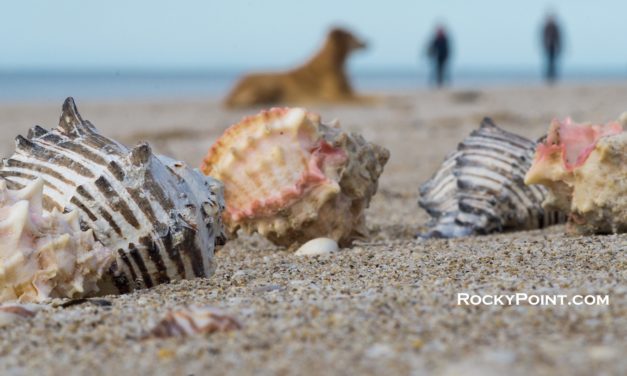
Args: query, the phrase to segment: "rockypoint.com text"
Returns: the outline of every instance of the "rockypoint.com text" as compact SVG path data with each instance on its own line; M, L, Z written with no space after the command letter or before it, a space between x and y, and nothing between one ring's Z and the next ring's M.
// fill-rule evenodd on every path
M463 293L457 293L457 305L523 305L538 305L542 306L553 305L573 305L577 306L584 305L609 305L609 295L575 295L571 297L565 294L551 295L529 295L525 293L490 295L482 295Z

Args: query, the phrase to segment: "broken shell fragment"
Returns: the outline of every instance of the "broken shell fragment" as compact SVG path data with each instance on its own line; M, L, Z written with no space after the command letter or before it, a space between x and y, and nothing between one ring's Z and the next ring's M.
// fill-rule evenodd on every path
M105 276L99 283L103 293L119 293L176 280L210 276L214 270L213 255L215 244L223 244L221 214L223 206L222 187L219 182L187 167L184 163L153 154L149 145L144 143L131 149L100 134L90 122L82 119L72 99L68 98L64 104L59 126L49 131L38 126L31 129L27 137L17 136L15 153L1 163L0 174L11 188L23 188L39 177L45 181L42 206L47 212L72 210L79 214L81 228L92 230L96 239L115 253L116 259Z
M627 233L627 135L620 122L611 122L605 125L577 124L568 118L562 122L554 120L551 124L545 141L538 145L533 163L525 178L526 184L540 184L548 188L550 192L544 203L546 208L556 208L569 214L568 230L575 233L588 234Z
M13 323L25 320L32 319L36 314L42 307L36 304L4 304L0 306L0 328L11 325Z
M147 337L165 338L172 337L182 337L200 334L210 334L216 332L224 332L241 329L240 323L234 318L215 308L190 306L190 307L174 311L168 312L164 318L152 329Z
M113 253L94 240L92 230L82 231L79 226L78 213L74 211L64 214L54 210L48 214L42 211L43 179L37 178L20 190L11 190L7 188L6 180L0 178L0 302L17 300L21 302L38 302L51 298L81 297L98 291L97 282L115 259Z
M377 182L389 157L389 151L379 146L365 141L362 136L341 130L338 123L331 126L321 123L319 116L299 108L274 108L243 120L229 128L214 144L205 158L201 169L206 174L224 182L226 207L224 221L229 232L234 235L240 228L249 233L257 232L278 245L295 247L317 237L330 237L342 245L346 245L366 235L365 217L364 213L377 189Z

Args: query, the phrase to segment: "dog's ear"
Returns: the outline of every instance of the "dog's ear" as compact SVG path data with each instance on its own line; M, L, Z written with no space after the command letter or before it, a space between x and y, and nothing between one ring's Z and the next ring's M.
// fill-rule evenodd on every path
M346 37L348 33L344 30L336 27L336 28L331 29L328 34L329 38L339 42L346 38Z
M365 48L366 46L365 42L362 41L357 38L351 33L345 29L337 27L331 29L327 37L332 40L336 45L341 46L346 50L349 51L354 49Z

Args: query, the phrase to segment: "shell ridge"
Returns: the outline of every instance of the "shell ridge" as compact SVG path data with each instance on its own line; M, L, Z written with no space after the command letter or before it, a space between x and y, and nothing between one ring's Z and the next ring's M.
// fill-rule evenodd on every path
M493 182L502 187L502 189L493 190L502 198L511 197L507 194L511 192L519 207L530 207L534 205L528 196L529 191L524 187L524 183L519 179L516 181L509 176L503 174L499 171L485 168L482 164L474 162L471 164L467 164L460 173L461 173L460 179L478 187L484 187L491 186L490 182Z
M112 203L111 208L116 214L114 219L118 227L126 227L127 224L141 231L134 237L127 240L136 242L132 245L141 250L145 250L149 256L151 263L147 263L143 259L141 264L136 262L138 269L147 271L141 276L157 273L160 283L164 283L169 279L172 272L178 274L179 264L175 261L175 265L169 273L163 261L164 256L170 258L170 253L165 249L165 245L161 242L159 233L163 231L161 228L166 228L167 220L162 219L160 220L155 217L153 206L158 206L158 201L150 200L145 200L140 203L136 200L140 195L130 195L126 200L123 196L121 192L128 193L131 187L123 187L120 182L114 180L115 189L109 184L108 173L96 179L96 185L99 189L102 200L94 200L93 203L104 202L108 202ZM157 234L149 236L141 228L150 228L151 225L157 224ZM140 207L141 203L148 204L150 209L144 207L144 211ZM148 287L153 281L145 281ZM150 222L153 218L157 222ZM156 191L155 186L151 190ZM133 256L133 261L137 258ZM165 210L160 210L165 213Z

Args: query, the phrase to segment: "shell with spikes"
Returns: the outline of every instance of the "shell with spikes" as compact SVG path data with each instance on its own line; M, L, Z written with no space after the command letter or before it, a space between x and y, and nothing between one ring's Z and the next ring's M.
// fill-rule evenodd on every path
M319 116L299 108L273 108L242 120L228 129L210 149L201 167L202 172L224 182L226 207L224 217L225 225L233 237L240 228L249 233L257 232L278 245L294 247L314 238L330 237L343 246L349 245L353 240L365 237L366 231L364 211L377 189L378 180L389 157L389 152L384 148L366 141L362 136L340 130L339 124L327 125L322 123Z
M81 228L92 230L97 240L115 252L116 259L100 282L101 291L105 293L122 293L175 280L210 276L214 269L213 255L215 247L224 243L221 216L223 205L222 184L188 167L184 163L154 154L148 144L143 143L131 149L103 135L88 121L81 117L72 98L68 98L64 104L58 128L48 130L37 126L31 129L27 137L17 136L15 153L1 163L0 176L6 179L7 186L15 189L24 187L39 176L44 182L42 201L43 210L50 211L76 210L79 214Z
M98 292L97 282L115 259L112 252L94 240L92 230L82 231L79 226L78 211L73 211L63 214L55 210L46 214L42 209L43 179L36 179L20 190L9 190L5 180L0 179L0 302L16 300L23 302L40 302L54 297L75 298Z
M627 115L623 115L621 120L602 125L594 124L577 124L568 118L563 121L555 120L551 123L547 137L537 148L533 163L525 178L526 184L539 184L547 187L550 193L544 203L545 208L557 208L569 214L568 231L580 234L602 234L627 232L627 133L622 129L627 121Z
M448 238L487 234L502 231L525 230L540 228L565 221L564 215L554 210L544 210L541 205L547 193L545 188L538 186L528 187L523 182L523 177L529 167L535 145L533 141L499 128L491 119L485 117L480 127L460 142L456 150L449 154L438 171L420 187L420 196L419 205L428 212L432 218L428 225L428 230L418 235L424 238Z

